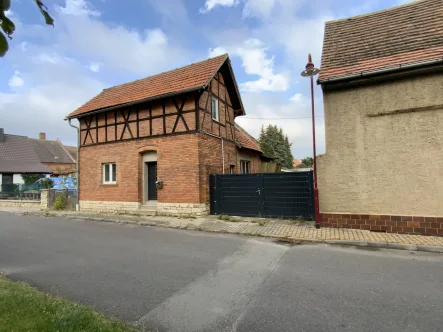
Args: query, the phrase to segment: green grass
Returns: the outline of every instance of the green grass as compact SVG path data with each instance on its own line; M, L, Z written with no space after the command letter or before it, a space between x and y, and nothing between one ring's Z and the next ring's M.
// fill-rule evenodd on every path
M241 219L225 215L219 215L218 219L221 220L231 222L240 222L241 220Z
M0 331L28 332L29 331L47 331L72 332L77 331L81 332L118 331L135 331L133 327L130 327L96 312L91 308L74 303L66 300L41 293L26 284L22 282L13 282L6 279L0 275Z

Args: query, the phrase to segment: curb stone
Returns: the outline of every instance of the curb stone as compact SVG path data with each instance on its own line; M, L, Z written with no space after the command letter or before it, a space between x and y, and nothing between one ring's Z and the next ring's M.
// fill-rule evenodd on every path
M418 248L416 244L409 244L391 243L387 243L387 248L392 249L396 249L414 251L418 251Z
M443 247L439 246L420 245L419 245L417 245L418 252L419 251L431 252L438 253L443 253Z
M368 242L364 241L346 240L325 240L324 242L328 244L345 245L353 246L366 247L368 246Z

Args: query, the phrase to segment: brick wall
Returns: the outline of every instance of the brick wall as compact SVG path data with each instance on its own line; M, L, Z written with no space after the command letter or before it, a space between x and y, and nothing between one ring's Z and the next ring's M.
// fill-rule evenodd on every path
M176 136L167 136L142 140L127 141L103 145L96 145L80 148L80 201L141 202L143 197L142 192L143 185L142 180L142 152L147 151L157 151L158 175L158 180L164 182L164 187L158 191L158 202L185 203L199 203L198 152L198 137L196 133ZM116 163L116 185L104 185L102 178L103 163Z
M20 207L37 208L37 209L41 208L41 204L40 201L36 201L18 200L0 200L0 208L1 206L8 207Z
M359 229L383 232L422 235L436 235L443 236L443 218L439 217L406 216L390 215L375 215L353 214L327 213L320 213L322 227L344 228Z
M220 139L203 134L199 134L199 153L200 177L199 175L200 183L200 198L202 203L209 204L209 174L223 174L223 168L222 147ZM229 175L230 165L234 165L238 171L237 158L237 149L234 143L228 141L224 141L224 164L225 166L224 173Z
M259 173L261 170L261 165L262 161L261 161L259 153L255 152L255 153L244 149L239 152L238 159L238 166L236 174L240 172L240 160L246 160L250 161L250 173Z

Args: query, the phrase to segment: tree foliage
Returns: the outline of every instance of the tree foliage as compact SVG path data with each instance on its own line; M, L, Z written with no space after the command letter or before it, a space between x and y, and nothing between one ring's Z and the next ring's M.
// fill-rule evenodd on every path
M22 178L25 184L28 185L33 184L38 180L45 177L45 174L22 174Z
M289 141L288 136L284 134L282 129L276 126L272 125L268 125L266 128L262 127L259 140L261 148L265 156L272 158L283 168L289 169L293 168L293 157L291 151L291 145L292 145Z
M3 57L9 49L7 38L12 39L12 36L15 30L15 25L10 18L6 17L6 13L10 8L11 4L11 0L0 0L0 29L1 27L0 34L0 57ZM47 11L47 8L41 0L33 0L39 9L41 14L44 18L46 24L54 26L54 21Z
M312 168L313 166L313 157L306 157L301 160L301 164L296 167L298 168Z

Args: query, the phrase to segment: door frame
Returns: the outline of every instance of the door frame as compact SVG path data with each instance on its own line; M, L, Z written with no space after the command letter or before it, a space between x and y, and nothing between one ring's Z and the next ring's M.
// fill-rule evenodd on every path
M149 200L148 199L148 162L157 162L157 152L155 151L147 151L142 154L142 168L141 166L142 172L142 191L141 196L142 200L142 204L146 204ZM158 168L158 163L157 166Z

